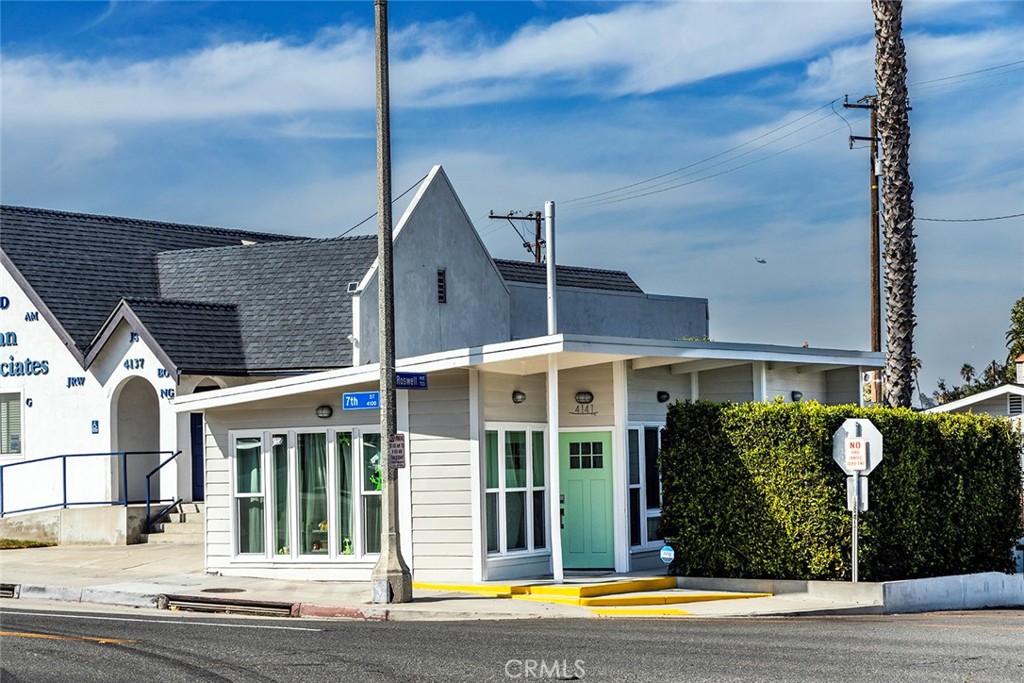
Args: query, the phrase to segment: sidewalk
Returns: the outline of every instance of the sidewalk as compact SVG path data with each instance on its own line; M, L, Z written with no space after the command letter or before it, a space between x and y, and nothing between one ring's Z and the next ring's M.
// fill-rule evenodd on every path
M372 620L476 620L503 619L686 616L718 617L850 613L858 606L791 596L761 597L695 602L663 608L595 609L576 605L531 600L505 599L476 594L437 590L415 589L411 604L372 605L368 583L301 581L218 576L205 573L201 545L139 545L123 546L64 546L0 551L0 581L6 589L16 590L20 599L40 599L149 608L157 608L159 595L223 603L262 603L296 617L333 617ZM5 600L1 605L17 606L14 600ZM690 591L701 601L700 591ZM675 595L689 591L674 589ZM608 579L587 579L597 583Z

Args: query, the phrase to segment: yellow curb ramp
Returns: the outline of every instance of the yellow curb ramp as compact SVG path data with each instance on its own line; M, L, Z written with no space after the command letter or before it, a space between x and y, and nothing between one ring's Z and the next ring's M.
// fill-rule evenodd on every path
M579 601L580 606L594 607L635 606L680 604L714 601L767 597L773 595L770 593L736 593L669 593L642 595L633 595L629 594L594 598L584 598Z
M619 594L675 589L677 585L676 577L655 577L587 584L455 584L413 582L413 589L470 593L499 598L512 598L569 604L579 604L580 599Z

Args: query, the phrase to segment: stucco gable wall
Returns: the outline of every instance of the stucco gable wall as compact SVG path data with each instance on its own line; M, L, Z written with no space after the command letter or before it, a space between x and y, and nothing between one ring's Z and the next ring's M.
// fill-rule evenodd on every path
M395 334L396 355L400 358L503 341L510 339L508 293L494 264L480 241L459 200L443 171L438 167L403 218L394 242ZM378 277L375 269L370 277L364 280L359 299L359 363L364 364L378 360ZM438 303L438 272L445 269L447 303Z

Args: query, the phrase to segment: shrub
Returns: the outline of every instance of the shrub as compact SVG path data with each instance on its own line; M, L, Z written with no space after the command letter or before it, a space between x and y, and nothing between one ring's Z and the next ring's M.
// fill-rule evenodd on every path
M846 418L869 418L883 435L884 459L870 475L869 510L859 516L859 575L863 580L878 581L988 571L1013 572L1012 544L1022 534L1021 459L1024 437L1004 419L972 414L921 414L905 409L823 406L814 402L724 404L678 403L670 408L662 442L663 528L676 547L675 573L698 576L765 577L784 579L850 579L851 513L846 510L846 476L832 458L832 436Z

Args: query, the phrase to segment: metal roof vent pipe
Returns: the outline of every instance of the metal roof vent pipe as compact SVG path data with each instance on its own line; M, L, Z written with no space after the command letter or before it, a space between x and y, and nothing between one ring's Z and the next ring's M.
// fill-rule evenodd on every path
M555 291L556 279L555 234L555 201L545 201L545 230L546 252L547 300L547 309L548 335L553 335L557 333L557 311Z

